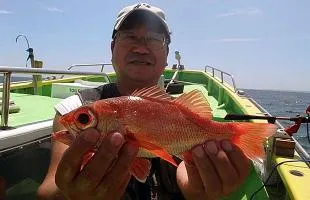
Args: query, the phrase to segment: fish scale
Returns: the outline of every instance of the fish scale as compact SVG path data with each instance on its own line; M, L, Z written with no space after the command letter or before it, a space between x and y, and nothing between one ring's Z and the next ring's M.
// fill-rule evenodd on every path
M131 124L127 129L139 138L140 136L149 138L148 140L163 147L168 152L173 155L178 155L198 144L202 143L209 139L229 139L232 134L218 134L222 131L218 130L226 125L218 126L220 125L209 126L211 130L204 129L198 125L189 120L175 105L171 104L169 105L165 104L158 106L158 102L154 102L148 99L136 99L136 101L131 103L131 108L127 107L126 111L128 113L121 122L121 124ZM141 151L138 155L142 157L147 157L151 155L145 151ZM152 116L159 116L161 112L161 117L155 118ZM124 99L124 101L129 100L130 102L130 99ZM172 110L176 113L171 114ZM129 113L135 113L134 116ZM128 101L124 104L128 105ZM214 124L217 122L209 122ZM208 135L208 131L212 132ZM147 135L143 134L147 132ZM134 130L141 129L138 131Z

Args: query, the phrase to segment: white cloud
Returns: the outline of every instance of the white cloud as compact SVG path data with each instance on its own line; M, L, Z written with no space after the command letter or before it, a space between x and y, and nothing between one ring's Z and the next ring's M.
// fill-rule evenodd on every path
M236 9L230 12L222 13L218 14L217 17L219 18L232 16L243 15L258 15L262 14L262 11L260 9L256 8L255 8L249 7L251 8L240 9Z
M47 7L46 9L51 12L59 12L63 13L64 11L62 9L55 7Z
M0 10L0 14L12 14L13 12L5 10Z
M222 39L212 40L210 41L212 42L227 43L232 43L247 42L254 42L262 40L259 38L220 38Z

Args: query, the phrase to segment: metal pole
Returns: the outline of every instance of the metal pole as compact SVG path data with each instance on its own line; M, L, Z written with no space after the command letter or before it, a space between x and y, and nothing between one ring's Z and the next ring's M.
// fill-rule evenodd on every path
M221 70L221 83L225 82L223 80L223 72Z
M11 72L7 72L9 73L4 73L4 81L3 85L2 100L2 107L1 124L1 128L5 128L4 129L8 128L8 124L9 108L10 90L10 86Z
M41 95L42 93L42 75L33 75L33 84L34 94L37 95ZM34 60L32 66L32 68L41 68L43 67L43 63L42 61Z
M231 76L233 84L233 86L236 93L237 91L236 85L232 74Z

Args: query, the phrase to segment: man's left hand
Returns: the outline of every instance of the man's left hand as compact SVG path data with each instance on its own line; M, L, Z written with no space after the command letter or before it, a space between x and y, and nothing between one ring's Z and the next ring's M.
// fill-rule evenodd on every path
M221 197L226 196L237 189L238 187L243 181L249 172L250 161L239 148L227 140L219 141L214 141L212 140L196 147L192 151L192 156L193 160L191 162L186 160L181 162L177 170L177 182L182 192L186 199L218 199Z

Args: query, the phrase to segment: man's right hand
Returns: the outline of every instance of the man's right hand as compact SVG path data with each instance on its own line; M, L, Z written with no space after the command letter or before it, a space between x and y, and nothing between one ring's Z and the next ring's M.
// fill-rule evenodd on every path
M120 199L124 193L131 176L129 172L130 166L138 151L138 148L131 144L125 142L122 134L116 132L110 134L104 138L98 150L81 171L81 166L83 162L83 158L85 154L94 148L101 134L96 129L88 129L83 132L80 135L66 151L63 155L56 172L55 180L58 187L64 195L69 199L116 199Z

